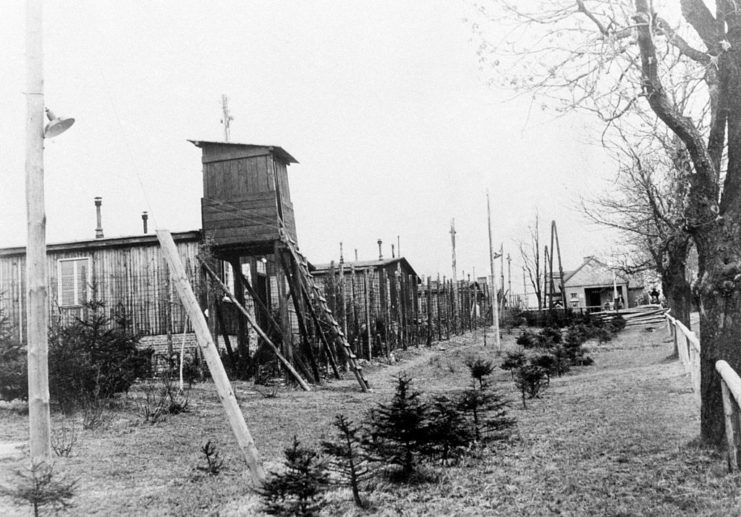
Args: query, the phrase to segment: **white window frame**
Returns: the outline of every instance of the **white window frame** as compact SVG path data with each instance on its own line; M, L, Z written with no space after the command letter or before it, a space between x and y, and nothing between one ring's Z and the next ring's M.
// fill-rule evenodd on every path
M81 307L83 303L79 303L81 299L89 300L91 295L91 262L90 257L75 257L60 259L57 260L57 300L60 307L65 307L69 308L76 307ZM73 298L76 303L69 303L65 304L63 298L63 289L62 262L76 262L73 272L74 278L74 293ZM87 267L87 271L85 281L85 294L84 299L79 292L79 269L76 264L85 260Z

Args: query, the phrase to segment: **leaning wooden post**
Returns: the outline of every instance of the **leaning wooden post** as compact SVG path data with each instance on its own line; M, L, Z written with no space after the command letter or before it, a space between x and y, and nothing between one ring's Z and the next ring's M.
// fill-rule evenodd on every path
M288 371L305 391L311 391L309 386L293 367L291 363L283 356L278 348L256 322L253 317L245 307L237 299L229 290L227 286L221 281L213 270L209 267L207 263L198 257L202 265L215 283L232 302L235 306L243 315L259 336L263 339L265 343L274 353L281 363Z
M169 230L157 230L156 233L164 255L168 263L176 290L186 311L189 316L196 334L199 346L207 363L220 399L230 425L248 466L250 470L253 482L257 486L261 486L265 480L265 472L258 452L233 392L228 378L209 330L205 317L201 311L185 272L176 247Z

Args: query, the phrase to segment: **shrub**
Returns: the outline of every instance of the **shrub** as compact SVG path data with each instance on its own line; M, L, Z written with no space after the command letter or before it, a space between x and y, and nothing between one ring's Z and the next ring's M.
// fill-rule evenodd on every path
M26 349L14 338L14 329L3 308L0 306L0 399L9 401L16 399L27 399L28 382L27 375L27 357Z
M211 476L215 476L219 474L223 465L223 460L219 458L219 453L216 448L209 439L200 450L205 460L206 464L205 466L197 466L196 469L202 471Z
M16 399L26 400L28 395L27 360L25 347L11 341L4 341L0 340L0 399L10 401Z
M64 412L68 412L79 406L80 401L94 393L97 398L108 399L116 393L128 391L136 378L151 375L150 365L152 350L137 350L138 338L127 332L124 325L115 323L103 313L104 304L93 300L85 305L86 318L78 320L70 325L52 331L49 342L49 382L52 399Z
M560 343L562 339L562 335L560 329L552 327L545 327L540 331L539 336L539 342L540 346L549 346Z
M287 516L301 516L305 517L317 515L320 509L328 478L324 465L320 462L316 451L302 446L294 435L292 446L284 450L286 472L272 474L260 490L265 506L265 512L272 515Z
M617 333L623 330L626 326L626 321L624 317L620 314L616 314L609 321L608 325L612 333Z
M526 329L521 332L521 333L516 340L516 343L526 348L531 348L536 346L538 342L537 334Z
M50 439L52 449L57 456L64 457L69 457L74 447L78 441L78 432L73 422L69 425L65 425L53 430Z
M529 362L533 365L541 367L546 373L548 379L553 375L560 375L557 358L553 354L549 353L545 353L532 357Z

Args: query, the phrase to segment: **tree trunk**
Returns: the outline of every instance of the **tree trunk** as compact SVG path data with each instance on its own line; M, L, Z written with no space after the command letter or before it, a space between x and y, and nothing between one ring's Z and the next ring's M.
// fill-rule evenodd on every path
M682 235L668 241L664 251L665 260L661 265L660 271L662 278L662 288L672 315L691 330L691 324L690 319L692 300L691 286L686 275L686 264L690 243L688 235Z
M706 246L700 247L700 260L705 266L702 274L700 288L701 370L701 427L703 439L718 446L723 446L725 434L723 401L719 377L715 370L715 361L724 359L736 372L741 372L741 298L738 255L741 250L741 225L735 217L725 225L716 229Z

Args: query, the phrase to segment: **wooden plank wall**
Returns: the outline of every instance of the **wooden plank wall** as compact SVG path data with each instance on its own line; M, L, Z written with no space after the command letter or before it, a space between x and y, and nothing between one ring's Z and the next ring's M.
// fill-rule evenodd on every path
M167 293L167 267L158 245L148 244L138 246L92 249L83 249L78 251L48 252L47 259L49 278L49 309L51 322L65 324L82 315L82 307L61 307L59 303L58 282L58 261L62 259L87 258L90 264L89 293L104 303L109 316L125 315L129 319L132 332L143 335L167 334L169 324L174 333L182 332L186 321L185 314L177 297ZM21 339L26 332L23 328L25 301L25 257L21 255L0 257L0 304L16 330L16 335ZM198 292L200 281L195 257L198 252L198 241L179 241L177 247L195 290ZM166 316L168 303L172 303L172 319L168 324ZM192 331L189 323L185 329Z

